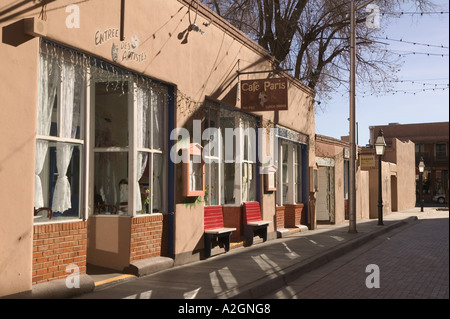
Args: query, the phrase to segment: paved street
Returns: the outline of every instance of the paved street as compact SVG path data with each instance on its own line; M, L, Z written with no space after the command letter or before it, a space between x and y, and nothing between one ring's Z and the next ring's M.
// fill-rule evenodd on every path
M393 231L381 236L367 244L299 278L280 290L264 297L272 299L320 299L324 298L341 299L363 298L382 299L434 299L449 298L449 212L433 210L425 214L419 215L419 221ZM367 288L366 281L371 287L377 283L377 270L379 275L379 288ZM367 265L377 265L370 268L366 270Z

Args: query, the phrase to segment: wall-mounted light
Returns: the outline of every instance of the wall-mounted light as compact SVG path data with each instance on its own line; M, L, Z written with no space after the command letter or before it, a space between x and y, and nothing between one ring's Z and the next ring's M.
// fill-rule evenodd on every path
M24 32L29 35L35 37L43 37L47 36L47 31L48 27L47 26L47 22L37 18L33 17L29 18L24 19Z
M193 31L201 33L202 35L205 34L205 30L204 32L200 27L195 24L191 24L189 27L189 31Z

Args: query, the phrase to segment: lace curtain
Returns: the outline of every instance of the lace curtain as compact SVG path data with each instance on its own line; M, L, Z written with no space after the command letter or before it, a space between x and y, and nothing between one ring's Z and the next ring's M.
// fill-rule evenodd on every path
M154 155L153 166L153 188L152 192L153 204L153 210L156 211L161 212L162 206L162 195L161 191L162 187L162 180L161 176L163 172L163 156L160 154L156 154Z
M82 94L82 87L83 83L81 75L73 64L64 62L61 71L62 84L60 106L58 112L58 136L62 138L70 138L74 139L76 137L77 125L79 117ZM72 208L71 199L71 188L67 174L67 169L72 158L73 149L73 145L66 143L58 142L56 145L56 167L58 171L58 177L56 181L53 197L52 210L58 212L63 212Z
M39 61L39 79L37 121L37 135L46 136L50 135L51 120L53 107L59 82L59 70L57 60L53 57L46 54L40 54ZM44 200L41 180L39 176L43 168L48 149L48 141L37 139L36 144L35 169L35 188L34 207L39 208L44 206Z
M70 138L74 139L76 136L77 116L79 119L80 109L82 80L74 65L64 62L62 66L61 74L63 79L61 93L61 97L59 113L59 121L58 125L59 137L64 138ZM56 149L56 163L58 172L58 176L54 191L52 206L53 211L63 212L71 208L71 186L67 177L67 170L71 160L74 146L67 143L58 142Z
M162 121L164 113L164 105L165 101L162 93L157 91L153 91L152 94L153 122L153 149L163 149L163 137L164 135ZM163 155L154 153L153 158L153 188L152 193L153 205L153 212L161 212L162 208L162 179L164 163L163 162Z
M150 123L149 116L150 90L146 88L142 87L137 87L136 95L137 105L137 148L149 148L149 136L150 138L149 129ZM147 164L148 158L148 153L144 152L138 152L137 161L137 169L136 167L137 178L136 187L135 208L138 213L142 210L142 199L140 190L139 181L142 177L144 173Z

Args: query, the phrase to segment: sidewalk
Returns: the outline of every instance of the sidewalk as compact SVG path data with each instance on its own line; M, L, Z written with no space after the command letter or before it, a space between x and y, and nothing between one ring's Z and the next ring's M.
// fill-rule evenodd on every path
M281 238L252 246L233 249L229 252L212 257L208 259L181 266L172 267L147 276L141 277L112 273L109 278L98 275L91 275L96 284L95 291L77 297L84 299L116 299L120 298L141 299L195 299L240 298L254 299L263 296L293 280L358 247L377 237L387 233L397 228L413 223L418 219L436 211L436 208L425 208L424 212L420 212L420 207L409 210L390 214L384 217L384 226L377 226L377 220L357 221L357 234L348 234L348 224L332 225L318 225L317 229L295 233L288 237Z
M180 266L173 266L173 260L165 258L171 262L155 260L158 271L152 274L140 277L112 271L101 270L97 273L91 270L88 275L82 275L80 279L81 287L68 289L64 280L34 286L32 293L21 297L31 298L123 299L208 299L239 298L254 299L264 296L277 289L340 256L347 253L377 237L388 233L397 228L406 226L436 211L437 207L425 207L422 213L418 207L405 211L392 213L384 217L384 226L377 226L377 219L357 221L357 234L348 234L349 223L334 225L318 225L317 229L293 233L289 236L246 247L239 247L207 259Z

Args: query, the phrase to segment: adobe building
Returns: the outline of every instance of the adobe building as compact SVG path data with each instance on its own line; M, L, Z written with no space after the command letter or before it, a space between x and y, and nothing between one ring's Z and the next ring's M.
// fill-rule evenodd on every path
M396 138L402 141L412 141L415 145L415 161L416 173L417 193L418 195L418 188L419 178L418 165L422 157L426 168L423 174L423 193L425 201L431 201L435 195L446 195L446 203L448 203L448 192L449 144L449 122L437 122L435 123L427 123L407 124L391 123L387 125L370 126L370 140L372 145L375 140L379 130L382 129L385 137L386 142L389 146L392 140Z
M385 152L381 159L381 179L382 183L381 188L382 192L383 216L393 212L405 210L415 207L415 183L414 144L411 140L404 142L392 137L387 143ZM361 170L369 172L370 218L378 218L378 213L379 172L379 164L380 156L376 155L374 147L361 148L359 163Z
M348 214L349 170L349 143L344 136L340 140L326 136L316 134L315 145L316 162L318 173L318 187L315 194L316 198L316 205L315 210L317 223L326 224L340 224L346 222L349 218ZM415 178L414 155L414 145L411 141L403 142L394 138L389 143L382 158L382 199L384 216L396 211L411 209L415 206ZM379 159L373 147L358 147L357 151L356 180L356 220L378 219L378 180L379 176L378 163Z
M3 84L0 88L0 199L2 203L0 231L0 297L31 291L35 285L62 281L75 271L82 276L88 276L90 264L126 272L138 263L156 259L181 264L205 258L205 207L215 207L223 218L223 226L233 229L230 239L236 245L251 244L243 225L246 203L256 203L267 226L266 240L275 239L282 230L312 226L315 220L314 189L309 183L315 164L314 92L284 72L275 69L273 58L253 41L196 1L178 0L100 0L74 3L68 0L49 2L22 2L6 1L0 14L0 74ZM233 128L231 150L221 144L211 153L208 142L221 141L223 135L201 135L206 128L215 128L218 133ZM253 155L265 147L279 150L272 162ZM244 99L254 99L254 93L261 94L259 104L243 103ZM269 173L260 173L267 163L275 163ZM210 150L199 163L195 157L206 149ZM215 242L213 251L224 252L221 243ZM285 101L269 96L272 91L284 96ZM179 153L186 161L176 162Z
M349 217L348 205L349 193L349 143L344 140L340 140L330 137L316 134L315 146L316 158L316 163L318 171L318 188L316 191L316 219L317 223L322 223L341 224L348 221ZM356 220L363 220L369 218L369 172L361 170L358 164L356 175ZM358 161L360 150L358 146L357 155Z

